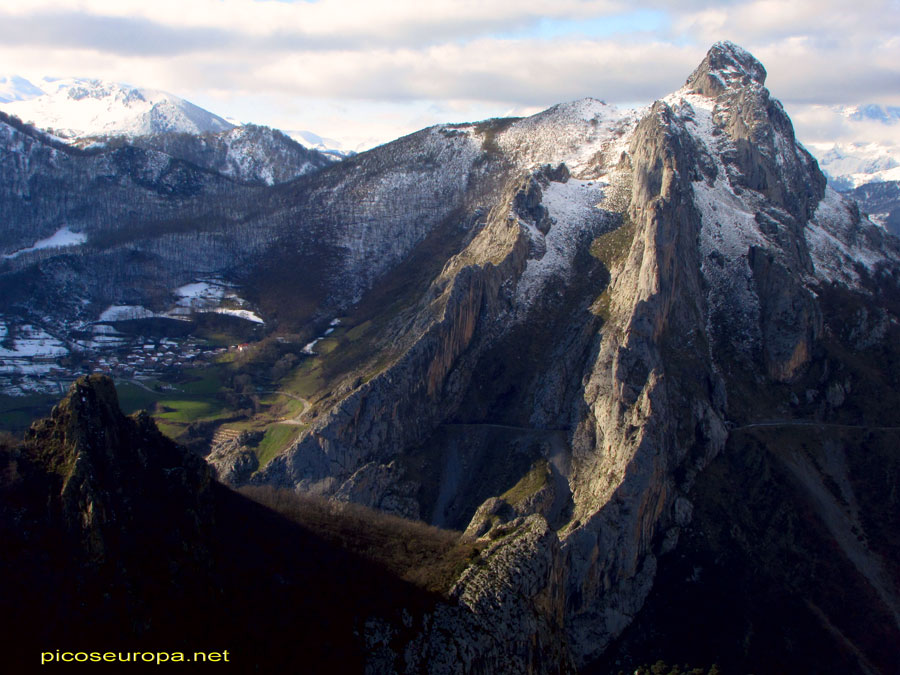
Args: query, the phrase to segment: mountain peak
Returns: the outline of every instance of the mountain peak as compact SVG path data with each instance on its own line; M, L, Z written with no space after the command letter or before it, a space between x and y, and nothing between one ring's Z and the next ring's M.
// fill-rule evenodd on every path
M164 436L146 412L128 418L122 413L113 381L107 376L95 374L81 377L71 385L67 395L52 411L50 417L34 423L25 435L25 450L48 474L56 476L55 494L56 506L66 528L81 541L91 560L116 560L124 541L135 542L135 533L149 533L178 541L189 541L197 534L196 528L212 508L211 484L212 474L204 462Z
M17 101L27 100L43 94L44 92L26 79L16 75L0 75L0 103L7 103Z
M709 96L717 96L729 90L738 89L753 83L764 85L767 73L763 65L748 51L729 41L718 41L710 48L705 58L687 80L685 87L694 92Z
M197 134L221 132L234 127L225 120L183 99L167 92L96 79L71 77L67 78L44 78L38 95L28 98L20 96L8 102L3 104L4 111L34 123L38 128L54 130L55 135L69 139L114 135L139 136L159 133L180 132ZM4 100L3 90L0 86L0 103Z

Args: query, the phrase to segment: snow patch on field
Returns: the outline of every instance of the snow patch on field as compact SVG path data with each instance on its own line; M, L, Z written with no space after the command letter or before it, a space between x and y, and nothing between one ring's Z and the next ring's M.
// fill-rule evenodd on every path
M176 298L175 306L162 313L154 312L142 306L130 305L112 305L102 312L98 318L100 322L125 321L157 317L179 320L189 320L191 315L197 313L218 313L261 324L265 321L255 312L242 307L248 303L241 298L226 284L208 280L192 282L174 289L173 294ZM231 306L221 306L226 300Z
M54 337L41 328L28 324L18 326L15 331L15 336L10 344L8 329L5 323L1 323L0 338L6 346L0 346L0 375L26 375L39 376L48 374L55 365L55 360L68 354L69 350L60 340Z
M226 289L223 286L204 281L198 281L180 287L175 289L174 293L178 298L176 305L183 307L199 308L217 304L224 298Z
M225 308L217 308L212 310L211 312L232 316L256 323L262 324L264 323L263 319L253 312L248 310Z
M53 248L60 248L68 246L75 246L83 244L88 240L85 234L73 231L65 225L49 237L36 242L30 247L18 250L10 254L5 255L4 258L15 258L22 254L38 250Z
M99 321L120 321L150 318L156 316L154 312L142 306L137 305L111 305L100 314Z

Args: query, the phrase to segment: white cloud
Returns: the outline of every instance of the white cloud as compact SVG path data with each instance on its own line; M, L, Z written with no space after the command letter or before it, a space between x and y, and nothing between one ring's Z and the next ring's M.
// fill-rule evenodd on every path
M5 13L20 20L36 16L48 22L59 16L81 16L85 22L93 18L140 21L183 31L202 29L231 34L236 40L262 37L322 44L329 40L345 44L421 44L443 39L478 35L534 22L546 17L576 19L606 15L627 10L627 3L615 0L557 0L553 3L537 0L435 0L424 3L414 0L392 0L386 3L367 0L321 0L317 2L256 2L248 0L156 0L152 3L116 0L32 0L7 9Z
M462 44L446 44L422 50L407 49L329 52L323 59L314 53L292 54L261 66L254 74L269 87L292 91L299 95L323 95L346 98L408 100L448 98L490 102L506 105L549 105L559 101L588 96L625 100L652 99L678 87L697 62L695 50L674 48L664 44L629 45L620 43L574 42L562 40L548 42L484 39Z
M879 121L867 119L854 119L847 114L848 110L843 106L813 105L794 105L787 108L799 137L810 145L822 147L835 143L852 144L850 143L875 144L900 150L900 123L888 124Z

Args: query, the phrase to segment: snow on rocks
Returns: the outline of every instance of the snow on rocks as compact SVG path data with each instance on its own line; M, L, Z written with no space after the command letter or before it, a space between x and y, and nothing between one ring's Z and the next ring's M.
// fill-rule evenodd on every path
M604 214L596 207L603 197L604 182L570 179L565 183L551 182L543 190L543 204L547 208L553 223L546 235L529 223L521 221L537 250L543 253L529 259L517 287L517 304L527 307L548 280L555 277L567 280L575 254L579 246L592 237Z
M748 256L751 246L766 246L767 242L755 219L757 197L747 190L738 195L729 182L721 156L729 139L718 131L715 124L716 104L712 98L682 90L666 98L665 102L680 116L699 149L707 154L716 165L715 181L701 180L693 183L694 203L701 216L700 240L702 273L709 285L707 300L709 304L708 330L725 315L734 329L731 339L749 353L760 341L759 324L760 305L754 286Z
M596 166L598 155L603 155L614 164L625 149L635 126L641 115L639 111L623 110L593 98L587 98L556 105L538 114L515 122L496 139L501 149L516 159L517 163L524 167L550 163L554 165L565 162L573 174L577 175Z
M883 252L865 244L867 240L854 232L854 216L847 201L829 186L812 219L805 229L806 239L817 277L830 281L838 282L851 287L857 285L859 276L855 268L857 263L872 271L877 263L886 261L887 257Z

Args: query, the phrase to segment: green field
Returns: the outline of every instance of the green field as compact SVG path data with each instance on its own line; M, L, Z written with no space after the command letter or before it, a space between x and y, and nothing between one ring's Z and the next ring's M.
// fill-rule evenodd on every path
M12 396L0 395L0 430L6 431L15 435L19 435L25 431L35 419L49 415L51 409L60 399L61 395L51 394L30 394L26 396Z
M259 466L263 467L281 451L296 439L303 427L297 425L281 424L273 424L266 429L265 435L257 447L257 457L259 462Z

